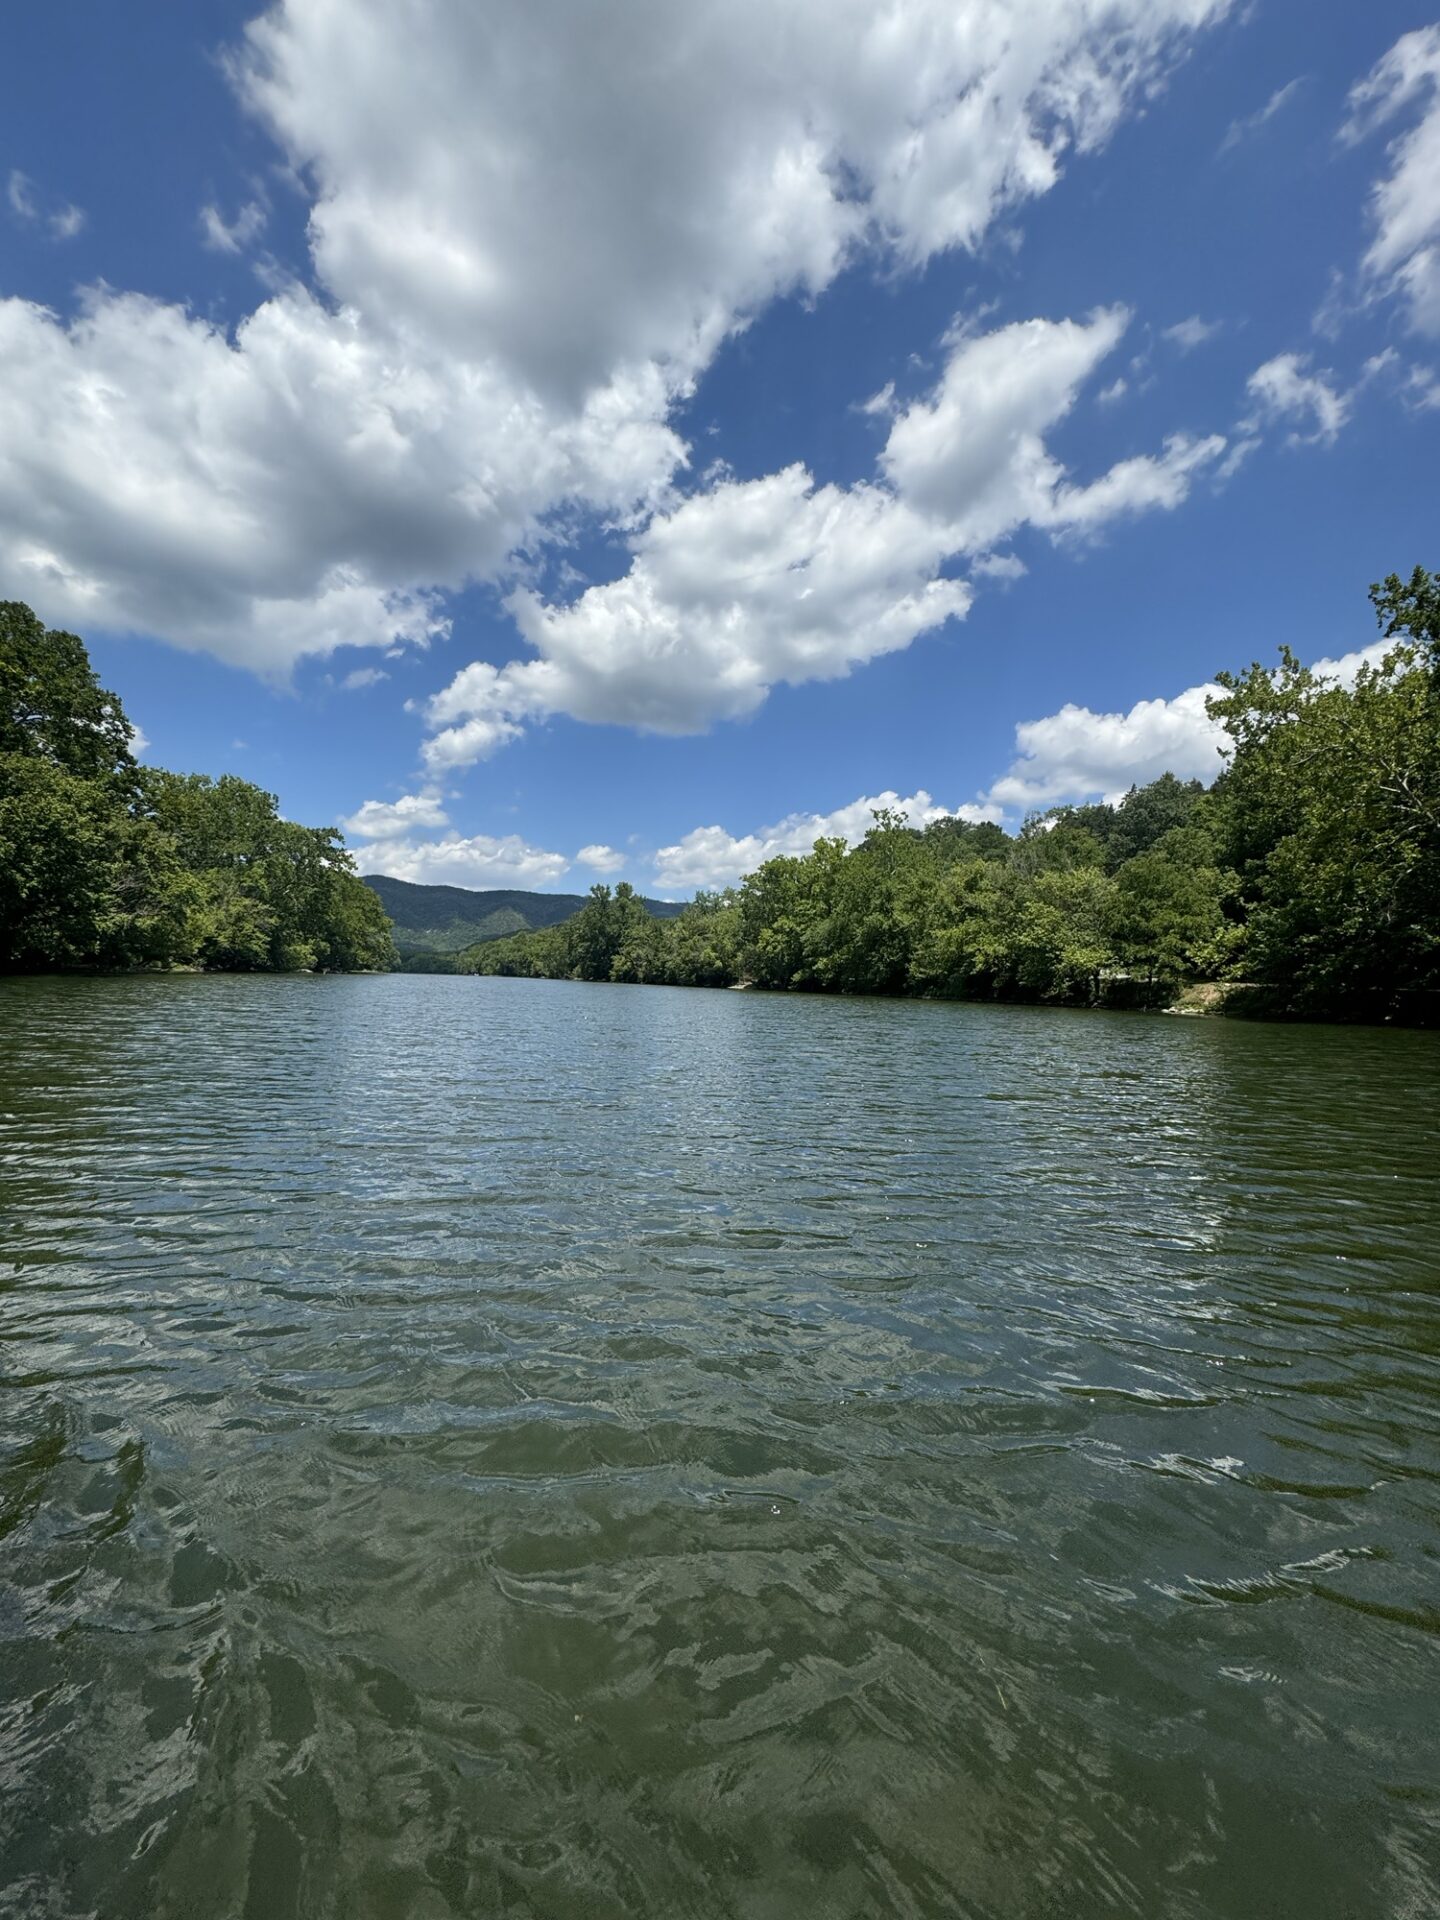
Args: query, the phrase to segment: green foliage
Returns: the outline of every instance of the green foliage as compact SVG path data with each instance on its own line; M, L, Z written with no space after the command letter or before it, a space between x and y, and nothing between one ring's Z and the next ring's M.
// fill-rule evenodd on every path
M385 967L394 963L386 904L414 938L408 963L467 972L652 984L1088 1003L1163 999L1185 982L1247 977L1294 1010L1342 1015L1387 1013L1440 990L1440 579L1421 568L1370 589L1388 652L1347 687L1319 680L1284 648L1278 666L1225 676L1209 709L1230 735L1229 765L1210 790L1167 774L1111 803L1055 808L1008 836L997 824L945 819L918 830L883 810L859 847L821 838L807 856L770 859L732 891L701 894L684 908L599 884L587 896L483 895L356 878L338 834L281 820L274 797L238 779L175 775L136 767L121 706L97 683L76 637L47 633L26 607L0 604L0 966L193 964L240 969ZM525 928L450 952L458 940Z
M164 961L183 938L186 898L185 877L172 849L152 825L118 804L108 780L85 780L39 754L0 754L0 964L38 969L87 963L120 967Z
M918 831L883 811L860 847L822 838L807 856L770 859L728 895L703 895L668 923L645 915L626 889L599 888L566 925L474 950L465 961L477 970L594 979L1055 1002L1157 1004L1187 982L1252 978L1279 1004L1316 1012L1385 1012L1440 985L1440 583L1421 569L1371 589L1382 631L1398 645L1349 689L1320 683L1283 649L1279 667L1226 677L1211 710L1232 736L1231 764L1210 790L1167 774L1111 803L1057 808L1028 820L1014 838L994 824L945 819Z
M1201 829L1177 825L1161 837L1152 848L1127 860L1114 878L1115 897L1110 920L1116 954L1121 966L1152 981L1178 982L1209 977L1225 969L1233 957L1236 943L1228 936L1223 906L1235 887L1234 877L1214 864L1212 841Z
M419 965L416 957L424 953L458 955L476 943L557 924L570 918L586 904L584 896L497 889L481 890L407 882L385 875L366 875L363 882L377 894L393 924L395 944L406 970L454 971ZM680 914L679 904L645 901L648 912L662 917Z
M1393 576L1370 591L1383 634L1397 641L1380 662L1362 667L1352 689L1319 680L1283 648L1280 667L1219 676L1224 693L1209 704L1234 742L1231 765L1213 800L1228 863L1237 869L1251 969L1259 980L1282 987L1299 1009L1343 1014L1380 1012L1405 996L1440 991L1440 584L1421 568L1406 583Z
M27 605L0 601L0 755L41 759L83 780L101 780L127 790L136 771L131 745L133 734L116 697L99 686L82 640L66 631L47 630Z
M339 970L389 967L395 960L388 922L377 896L358 880L338 834L332 829L308 829L280 819L275 797L233 777L181 776L135 765L131 731L117 699L97 684L82 642L69 633L48 632L28 608L0 602L0 968L112 967L188 964L214 968Z
M613 890L603 884L594 887L584 908L564 924L477 945L456 962L463 971L517 977L570 978L684 986L725 986L735 981L738 917L733 894L700 893L694 901L661 917L624 882Z

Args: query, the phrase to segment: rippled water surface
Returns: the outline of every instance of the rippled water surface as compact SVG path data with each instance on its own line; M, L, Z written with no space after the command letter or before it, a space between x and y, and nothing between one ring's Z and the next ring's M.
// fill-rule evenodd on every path
M1440 1883L1440 1044L1418 1034L448 978L172 978L0 982L0 1913L147 1920L523 1916L845 1920L845 1916L1434 1920Z

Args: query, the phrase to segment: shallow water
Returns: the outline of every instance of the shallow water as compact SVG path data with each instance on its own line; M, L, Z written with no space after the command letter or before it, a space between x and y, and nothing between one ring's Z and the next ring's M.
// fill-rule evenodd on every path
M1440 1054L1435 1035L435 977L180 978L0 982L0 1911L9 1916L360 1917L912 1916L1413 1920L1440 1912Z

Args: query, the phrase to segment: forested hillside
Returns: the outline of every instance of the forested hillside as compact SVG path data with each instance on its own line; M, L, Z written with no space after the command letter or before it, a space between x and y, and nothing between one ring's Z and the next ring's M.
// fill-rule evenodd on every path
M693 985L751 984L778 989L1114 1004L1157 1003L1190 981L1254 981L1267 1009L1347 1017L1431 1017L1440 983L1440 584L1419 568L1370 590L1383 634L1396 643L1350 687L1319 681L1283 649L1280 666L1224 676L1210 710L1231 738L1229 766L1209 791L1167 775L1112 805L1056 807L1010 836L997 826L942 819L920 832L882 812L860 847L822 839L807 857L772 859L727 893L701 896L671 923L656 922L627 888L595 888L585 910L564 925L475 948L461 962L472 971Z
M587 896L514 890L473 890L454 886L422 885L379 874L362 875L363 882L377 894L393 925L395 942L403 959L418 953L451 954L478 943L510 934L556 925L583 909ZM648 911L662 918L680 913L679 904L648 900L643 903Z
M70 633L48 630L26 605L0 601L0 970L182 966L243 970L339 970L389 968L395 957L384 912L374 894L360 883L338 832L281 820L275 797L234 776L180 775L138 764L131 749L134 735L117 698L98 684L82 640Z

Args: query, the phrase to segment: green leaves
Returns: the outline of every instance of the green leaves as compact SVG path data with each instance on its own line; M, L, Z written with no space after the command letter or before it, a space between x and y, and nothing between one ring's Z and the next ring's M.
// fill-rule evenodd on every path
M137 767L130 750L131 732L118 701L98 685L78 637L45 629L27 606L0 602L0 966L34 968L73 966L126 967L181 964L240 969L385 968L395 963L388 921L376 896L356 878L340 838L332 829L308 829L280 819L275 797L234 777L183 776Z
M1240 906L1249 928L1249 967L1258 980L1285 988L1297 1009L1340 1014L1378 1014L1394 1009L1405 996L1440 987L1440 582L1418 567L1406 583L1395 574L1370 590L1382 631L1398 642L1379 663L1361 667L1352 689L1318 680L1284 648L1280 668L1219 677L1227 692L1210 707L1235 741L1232 764L1217 793L1215 811L1227 857L1239 874Z
M0 602L0 754L40 759L82 779L113 781L127 790L136 772L131 746L132 732L116 697L98 685L82 641L71 633L48 630L23 602Z

